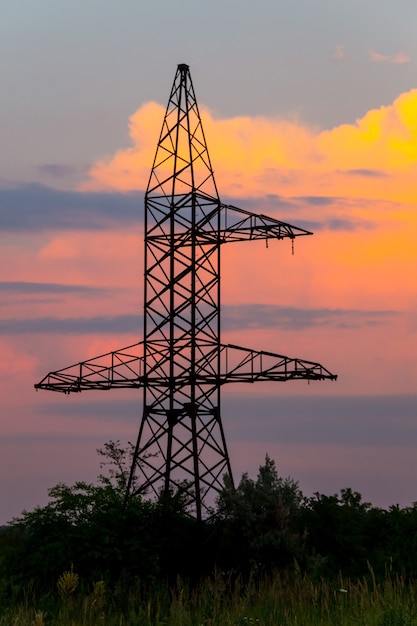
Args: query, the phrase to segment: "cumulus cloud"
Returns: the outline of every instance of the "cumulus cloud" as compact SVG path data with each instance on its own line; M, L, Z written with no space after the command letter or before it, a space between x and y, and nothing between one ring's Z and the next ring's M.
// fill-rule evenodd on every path
M279 118L254 117L218 118L205 108L200 107L208 145L220 194L235 197L257 197L274 194L284 197L308 195L415 201L415 170L417 162L417 125L415 113L417 106L417 89L402 94L390 105L371 110L353 124L344 124L327 131L308 126L299 121ZM151 102L138 109L130 118L130 135L132 144L129 148L119 150L111 159L98 161L90 170L89 177L82 186L82 190L107 191L133 191L146 187L164 111L161 105ZM352 177L352 171L363 172L362 176ZM393 185L390 178L394 174L398 184ZM365 174L378 171L378 177Z
M417 89L399 95L392 104L371 110L353 124L345 124L326 130L310 127L295 119L256 117L241 117L222 119L201 106L203 122L221 200L258 212L264 212L288 221L294 220L294 210L301 225L316 224L315 229L340 222L342 211L352 227L379 220L382 206L388 203L415 202L415 182L417 163ZM0 188L0 226L3 231L85 230L89 231L128 227L139 223L143 216L143 195L147 185L164 110L161 105L151 102L138 109L130 118L131 147L117 151L110 159L98 161L91 169L88 178L77 191L61 191L35 184ZM60 242L61 255L70 245ZM366 207L369 211L365 221L361 213ZM374 210L378 201L378 213ZM55 174L62 173L59 167Z

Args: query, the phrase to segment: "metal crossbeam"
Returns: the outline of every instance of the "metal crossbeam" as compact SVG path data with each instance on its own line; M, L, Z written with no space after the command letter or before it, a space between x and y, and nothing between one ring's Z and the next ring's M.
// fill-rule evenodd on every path
M251 212L232 205L220 204L220 208L216 205L212 211L201 216L196 221L193 233L191 229L192 222L183 218L184 230L174 234L163 232L149 233L149 239L162 245L173 240L176 250L183 246L191 245L195 242L203 243L216 242L220 239L220 243L224 243L236 241L279 239L289 238L293 241L296 237L312 235L312 232L290 224L264 215ZM213 221L217 216L220 221L219 229L213 229ZM205 199L198 194L194 194L200 201Z
M261 214L256 214L239 208L232 205L221 205L221 212L222 226L220 232L220 237L222 242L255 240L259 239L263 240L272 238L283 239L287 237L293 240L297 237L311 235L314 233L306 230Z
M278 381L283 382L291 380L336 380L337 376L333 374L320 364L302 359L288 357L270 352L253 350L238 346L230 345L221 345L221 350L223 369L221 376L221 384L232 382L251 383L265 381Z
M143 350L143 341L118 351L111 352L48 374L34 388L70 394L88 390L105 390L125 388L143 388L147 383L157 387L173 388L178 390L189 385L193 382L201 382L214 386L232 382L249 383L265 381L313 380L336 380L337 376L332 374L319 363L285 356L270 352L253 350L230 344L220 344L220 373L199 371L197 367L194 374L187 368L173 379L169 377L153 376L151 370L144 377L144 356L135 353ZM159 364L166 362L169 355L163 349L154 353L155 362ZM212 355L217 355L218 345L209 343L205 346L210 350ZM182 349L178 347L178 358Z

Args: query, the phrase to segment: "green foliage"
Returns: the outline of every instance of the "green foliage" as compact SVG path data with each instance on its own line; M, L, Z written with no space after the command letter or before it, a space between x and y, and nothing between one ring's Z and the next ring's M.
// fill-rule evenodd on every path
M156 570L154 551L154 538L149 535L152 506L138 498L131 498L126 506L120 494L109 486L99 486L78 482L73 487L60 484L49 490L50 502L44 507L38 507L32 512L24 511L21 518L15 520L6 534L2 565L8 576L18 584L26 584L30 581L40 589L50 584L51 579L55 579L73 563L80 575L87 580L107 579L116 580L126 568L134 574L152 575Z
M227 478L225 488L218 500L218 507L223 520L222 528L221 565L225 568L247 573L256 568L266 572L276 568L286 568L296 560L302 559L304 543L303 531L299 524L300 510L303 498L297 483L290 478L283 478L278 475L274 462L267 454L264 465L260 467L256 481L244 474L236 490Z
M58 592L62 600L67 600L73 596L79 584L79 577L77 573L73 571L73 567L71 567L71 570L63 572L59 578L58 577L57 586Z
M45 608L45 598L29 592L20 604L0 608L0 626L44 626L48 625L71 626L78 624L85 626L96 626L101 623L110 626L197 626L201 625L220 626L350 626L354 625L381 626L417 626L417 588L415 584L408 584L404 577L388 576L378 584L370 587L364 580L354 582L346 580L314 581L309 576L291 576L276 573L266 578L252 579L245 584L239 580L232 582L218 574L193 587L180 578L170 589L163 583L146 590L138 580L130 581L129 589L105 590L105 595L95 590L77 594L71 601L63 603L59 596ZM341 582L344 586L343 593L339 587Z
M347 488L341 490L340 495L326 496L318 493L306 502L302 512L303 523L307 531L306 549L310 567L320 576L335 576L340 572L349 577L359 577L365 575L370 565L377 576L385 576L387 568L392 572L417 576L417 506L401 509L395 506L387 510L372 507L370 503L363 502L360 494Z
M130 581L140 580L144 590L152 589L157 581L166 581L173 589L179 576L194 586L203 578L217 571L236 585L258 580L277 571L291 575L295 582L308 574L311 581L336 580L341 576L354 580L367 578L374 587L386 576L403 575L411 579L417 576L417 505L404 509L394 506L387 511L373 507L350 489L342 489L340 494L329 496L318 493L306 500L294 479L279 476L274 461L267 456L254 481L244 474L236 490L228 479L217 501L214 519L199 524L187 515L187 485L152 502L136 496L125 499L133 446L122 447L118 441L111 441L98 451L107 474L99 476L97 484L78 482L71 486L60 483L49 490L49 504L23 513L0 533L0 606L20 601L25 588L37 593L50 592L51 598L58 595L56 581L73 567L80 581L76 596L85 593L98 612L108 605L109 594L114 593L113 602L128 603ZM381 619L392 619L387 611Z
M107 477L100 474L97 485L81 482L69 486L61 483L48 490L50 500L46 506L23 512L21 517L14 520L0 537L0 580L8 581L3 593L8 597L12 596L14 588L21 588L31 584L36 590L45 590L65 571L72 565L86 585L102 579L114 585L125 577L139 577L149 583L158 577L174 580L178 574L191 575L197 564L198 576L202 565L198 563L198 543L201 537L194 521L185 514L186 502L180 492L161 498L159 502L150 502L136 495L124 500L132 451L131 443L125 451L118 442L111 441L98 451L104 460L101 466L109 469Z
M361 495L349 489L343 489L340 495L326 496L318 493L306 503L303 513L303 519L305 526L308 530L308 545L313 553L325 557L320 574L335 576L340 570L347 575L356 576L360 575L367 569L367 562L372 561L367 520L371 506L367 503L363 503Z
M103 459L100 463L100 469L107 468L108 475L99 474L99 484L112 488L123 500L126 493L131 467L133 462L135 447L132 442L128 442L126 447L122 447L119 440L115 441L111 440L104 444L104 448L98 448L97 453ZM133 476L133 483L131 487L134 492L136 483L136 478Z

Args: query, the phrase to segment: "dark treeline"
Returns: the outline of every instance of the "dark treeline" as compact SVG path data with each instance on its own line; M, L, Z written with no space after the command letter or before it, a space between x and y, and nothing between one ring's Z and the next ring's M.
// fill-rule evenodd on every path
M417 506L402 509L396 506L384 510L362 501L361 495L347 488L332 497L317 493L311 498L305 498L294 479L279 477L273 460L267 456L254 481L244 474L236 490L227 482L216 504L213 518L199 525L187 515L185 501L180 492L154 503L135 496L124 502L129 452L117 442L109 442L99 453L110 465L109 476L100 476L97 484L77 483L71 487L61 483L49 490L50 502L45 506L26 512L2 529L0 536L0 593L6 601L28 585L42 593L53 587L61 573L73 568L86 586L102 579L109 585L116 586L122 581L141 579L146 585L156 581L174 582L179 576L194 583L216 571L231 577L265 576L277 570L297 573L304 572L314 579L337 577L359 578L370 574L383 577L389 572L417 577Z

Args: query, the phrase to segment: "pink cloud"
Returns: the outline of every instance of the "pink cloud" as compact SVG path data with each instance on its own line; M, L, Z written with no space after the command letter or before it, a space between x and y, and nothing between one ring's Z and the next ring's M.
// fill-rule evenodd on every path
M346 58L345 46L341 45L337 45L335 51L332 57L338 60L342 60Z
M372 61L379 62L388 62L394 64L402 64L406 63L410 61L410 57L406 54L404 52L400 52L393 55L384 55L373 50L370 50L370 57Z
M254 242L222 248L222 301L224 305L257 304L294 307L304 311L324 309L406 311L393 317L365 318L363 325L344 318L344 324L289 330L281 326L225 329L221 340L318 361L341 376L337 384L285 385L285 394L360 394L414 393L417 370L415 357L417 293L413 276L417 275L416 235L417 221L415 184L417 161L416 89L400 95L392 104L371 110L355 122L327 130L309 127L299 121L265 117L218 119L201 106L204 125L220 194L255 199L269 195L287 199L275 216L296 224L301 220L311 224L316 236L297 240L294 257L289 242ZM138 430L135 418L123 423L117 414L109 421L91 415L68 417L60 408L89 400L89 394L68 398L53 394L35 393L32 386L46 373L141 340L141 335L130 337L126 332L102 335L97 331L82 335L49 333L2 336L0 346L2 350L0 395L3 405L3 433L33 437L26 450L20 442L11 455L10 441L4 442L3 463L4 490L21 467L22 457L30 465L30 479L39 470L45 489L60 480L95 478L97 464L94 450L108 438L135 439ZM143 233L139 229L69 230L35 234L4 235L0 255L4 281L26 281L96 286L97 290L35 296L19 293L2 301L2 319L91 317L136 312L139 320L143 304ZM302 481L302 488L334 491L347 484L362 490L368 483L368 457L381 453L379 447L358 450L352 466L352 447L280 445L278 422L276 442L230 441L234 472L256 471L267 450L287 473ZM152 102L140 108L130 119L131 146L95 164L85 185L86 190L145 190L164 111L163 107ZM414 485L403 477L415 475L415 455L411 449L391 449L388 466L386 448L374 473L376 483L383 486L389 478L386 467L397 467L396 481L387 504L393 502L402 483L411 484L405 502L412 501ZM374 228L348 231L325 226L335 217L358 224L371 222ZM48 446L35 438L41 433L65 436L65 444ZM141 409L140 394L132 389L131 395L138 400L137 416ZM25 496L21 508L31 506L32 495ZM277 406L284 387L276 386ZM41 409L54 404L56 415ZM252 211L263 212L254 200ZM270 387L259 385L257 394Z

